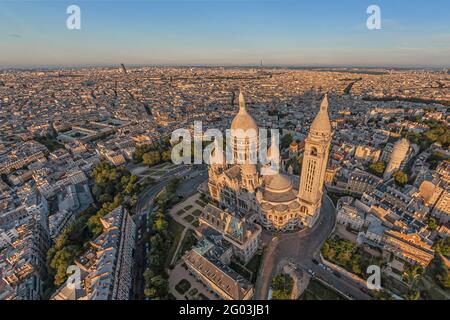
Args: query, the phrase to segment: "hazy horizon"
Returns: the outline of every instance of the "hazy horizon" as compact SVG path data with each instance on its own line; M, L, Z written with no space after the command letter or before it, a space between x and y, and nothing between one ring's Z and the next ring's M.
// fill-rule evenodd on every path
M2 44L2 53L0 57L0 69L116 65L122 63L129 65L208 66L258 66L262 58L264 66L333 66L421 68L448 68L450 64L450 22L448 18L450 3L444 0L428 1L423 0L373 1L359 0L333 1L329 0L305 1L272 0L256 1L249 0L235 1L218 0L210 1L111 1L105 0L83 1L0 1L0 40ZM377 4L381 9L381 30L369 30L366 26L367 6ZM66 29L67 6L77 4L81 10L81 30Z
M243 68L268 69L272 68L277 69L336 69L387 69L410 70L428 70L439 71L443 69L450 69L450 65L442 66L410 65L398 66L394 65L326 65L265 65L261 66L260 64L243 64L239 65L235 64L223 64L219 65L196 64L128 64L124 63L127 69L138 68L143 68L147 67L151 68L155 67L168 68ZM52 70L100 68L120 68L123 62L119 62L116 64L92 64L70 65L28 65L8 67L9 66L0 66L0 71L11 70Z

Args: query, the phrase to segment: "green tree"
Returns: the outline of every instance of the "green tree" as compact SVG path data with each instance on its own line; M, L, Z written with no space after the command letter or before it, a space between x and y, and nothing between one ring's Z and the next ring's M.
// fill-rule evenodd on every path
M159 152L157 151L151 151L146 153L145 153L142 158L143 160L143 164L151 166L155 165L161 162L161 156Z
M291 295L293 287L293 280L289 275L283 274L279 274L272 279L272 299L275 300L287 300L291 298Z
M109 194L103 194L98 197L98 201L101 203L111 202L113 199L113 197Z
M143 277L144 275L144 279L146 283L150 283L150 281L155 275L155 274L151 269L147 268L144 272Z
M292 136L289 134L287 134L283 136L281 140L281 148L284 149L289 147L293 140Z
M430 168L434 170L441 162L447 159L447 157L444 153L440 152L434 152L427 160L427 161L430 165Z
M403 297L407 300L420 300L421 298L420 291L415 291L413 290L409 292Z
M168 225L167 221L163 218L158 218L154 223L154 230L158 232L161 232L167 230Z
M400 186L403 186L407 184L408 180L408 176L402 171L398 171L393 175L395 183Z
M171 150L165 150L167 151L163 151L161 155L162 161L166 162L171 160Z
M441 254L446 257L450 257L450 238L446 238L444 239L440 239L436 241L435 242L433 246L433 247L436 252Z
M383 174L385 170L385 163L381 161L377 161L379 162L375 162L370 165L369 164L368 171L371 173L380 177L382 177Z
M426 221L426 222L428 225L428 230L432 231L436 230L439 226L439 225L436 220L435 218L430 216Z
M407 282L411 284L422 274L423 270L420 266L416 265L407 265L404 270L402 275L404 280Z
M157 289L153 287L148 287L150 288L145 288L144 291L144 295L149 298L153 298L157 297Z
M434 277L436 281L442 288L446 289L446 290L450 288L450 274L449 270L444 262L442 257L440 255L436 255L435 257L435 261L434 262L436 266L436 270L434 276Z
M393 299L392 295L388 292L384 290L374 290L373 293L374 298L377 300L393 300Z

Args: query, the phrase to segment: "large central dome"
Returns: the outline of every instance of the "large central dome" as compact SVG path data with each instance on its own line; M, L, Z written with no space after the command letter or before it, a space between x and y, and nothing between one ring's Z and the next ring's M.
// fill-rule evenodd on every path
M251 115L246 111L245 104L244 95L243 97L242 91L239 95L239 103L240 109L238 113L235 117L232 122L231 127L232 130L236 130L240 129L246 131L251 129L257 131L257 125L255 121Z

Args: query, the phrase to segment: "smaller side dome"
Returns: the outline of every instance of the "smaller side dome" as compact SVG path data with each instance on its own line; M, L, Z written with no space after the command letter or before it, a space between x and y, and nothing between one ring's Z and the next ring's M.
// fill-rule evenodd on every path
M279 173L278 173L271 177L266 186L266 190L273 193L280 193L287 192L291 190L293 185L291 179L287 176L283 174Z

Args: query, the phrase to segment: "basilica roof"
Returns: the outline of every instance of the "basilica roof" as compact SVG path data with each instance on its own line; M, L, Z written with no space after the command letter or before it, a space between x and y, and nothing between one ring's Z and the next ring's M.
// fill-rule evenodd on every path
M240 167L238 165L234 165L236 166L233 166L224 172L229 178L233 180L234 179L240 179L241 175L240 174Z
M252 164L243 164L242 167L242 172L244 175L248 175L257 174L257 172L256 165Z

